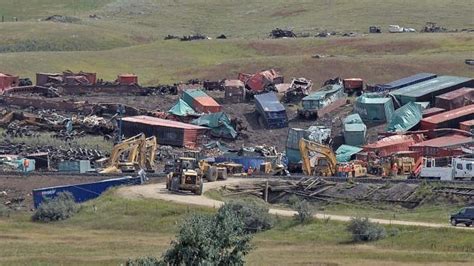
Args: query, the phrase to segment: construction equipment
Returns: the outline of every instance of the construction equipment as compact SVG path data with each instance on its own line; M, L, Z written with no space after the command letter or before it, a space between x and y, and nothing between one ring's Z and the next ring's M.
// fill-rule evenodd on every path
M139 151L143 151L138 155L139 157L139 165L143 167L144 165L144 169L149 172L154 172L154 168L155 164L156 154L158 146L157 144L157 140L155 136L153 136L146 139L145 140L145 141L141 144L145 146L144 149L140 146Z
M190 191L197 195L201 195L203 191L203 182L201 170L197 169L196 159L192 158L188 158L182 157L181 158L175 159L173 172L172 172L167 175L166 188L171 191Z
M311 141L302 138L299 142L300 156L301 154L303 174L308 175L331 176L335 176L337 171L337 162L336 157L332 149L328 146ZM317 155L316 160L314 167L311 166L310 157L309 152L313 152Z
M145 135L142 133L135 136L125 140L118 144L113 147L110 158L107 161L108 166L99 172L104 174L111 173L132 172L140 167L144 167L144 165L140 165L139 158L140 154L145 154L146 145L144 145L145 141ZM121 161L122 157L128 158L124 161Z
M199 170L201 171L203 178L205 178L210 182L212 182L218 180L226 180L228 176L227 175L227 168L225 167L219 166L215 166L210 164L205 160L201 160L198 162Z

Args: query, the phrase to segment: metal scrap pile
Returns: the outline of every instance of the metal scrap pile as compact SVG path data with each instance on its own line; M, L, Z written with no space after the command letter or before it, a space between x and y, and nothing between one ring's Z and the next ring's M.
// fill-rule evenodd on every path
M93 162L99 159L107 157L109 155L104 152L100 150L94 149L71 148L65 147L50 146L34 147L25 143L12 143L7 139L0 143L0 154L13 154L22 156L26 156L30 154L45 152L49 153L51 167L56 168L60 161L79 160L89 160Z
M284 30L279 28L275 28L277 29L272 30L270 34L270 37L275 38L295 38L298 36L291 30Z
M299 79L294 78L291 83L289 89L285 92L284 97L284 101L286 102L300 101L303 97L308 96L311 91L312 85L312 81L308 79L302 78L297 78Z

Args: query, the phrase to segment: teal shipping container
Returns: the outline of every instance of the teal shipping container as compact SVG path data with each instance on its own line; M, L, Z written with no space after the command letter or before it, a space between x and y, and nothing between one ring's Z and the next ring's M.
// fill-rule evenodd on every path
M411 102L407 104L396 110L392 116L391 120L387 123L386 130L389 132L405 132L413 128L418 125L422 118L423 114L421 105L414 102Z
M288 164L296 164L300 162L301 161L301 157L299 149L296 149L286 148L286 155L288 162Z
M359 114L351 114L344 119L343 124L344 124L343 131L345 142L347 145L356 146L360 146L365 144L367 129L366 125L363 122Z
M80 160L76 161L65 161L59 162L58 167L58 171L61 172L80 173L86 173L90 171L91 171L91 165L89 160Z
M392 99L387 97L383 97L377 94L369 93L365 93L356 99L354 107L354 111L359 114L364 121L385 122L389 120L394 111L394 107Z

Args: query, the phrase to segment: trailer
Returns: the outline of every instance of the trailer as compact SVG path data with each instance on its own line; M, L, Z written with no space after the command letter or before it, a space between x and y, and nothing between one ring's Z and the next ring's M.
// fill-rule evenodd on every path
M443 166L439 161L434 158L423 158L423 162L422 167L420 174L420 178L437 179L443 181L451 181L457 179L466 179L474 180L474 158L453 158L449 165Z

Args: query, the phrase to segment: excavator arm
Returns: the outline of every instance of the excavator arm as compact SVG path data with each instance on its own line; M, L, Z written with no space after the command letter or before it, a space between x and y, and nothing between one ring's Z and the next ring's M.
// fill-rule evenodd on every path
M328 163L327 171L332 176L336 174L337 161L334 153L330 147L325 145L304 139L300 139L299 144L300 151L302 162L302 167L304 175L312 175L313 171L311 167L309 152L313 152L320 155L326 159Z
M155 136L151 136L153 137L146 138L144 142L142 143L142 147L140 147L140 152L138 162L139 160L139 165L142 169L146 169L149 171L153 171L155 162L157 147L158 147L157 142L157 140Z
M115 145L112 150L111 154L108 161L108 166L99 173L121 173L120 165L123 164L131 165L135 164L139 164L139 155L143 153L145 138L144 134L140 134L125 140L120 143ZM126 153L128 151L127 161L124 163L120 161L122 155Z

